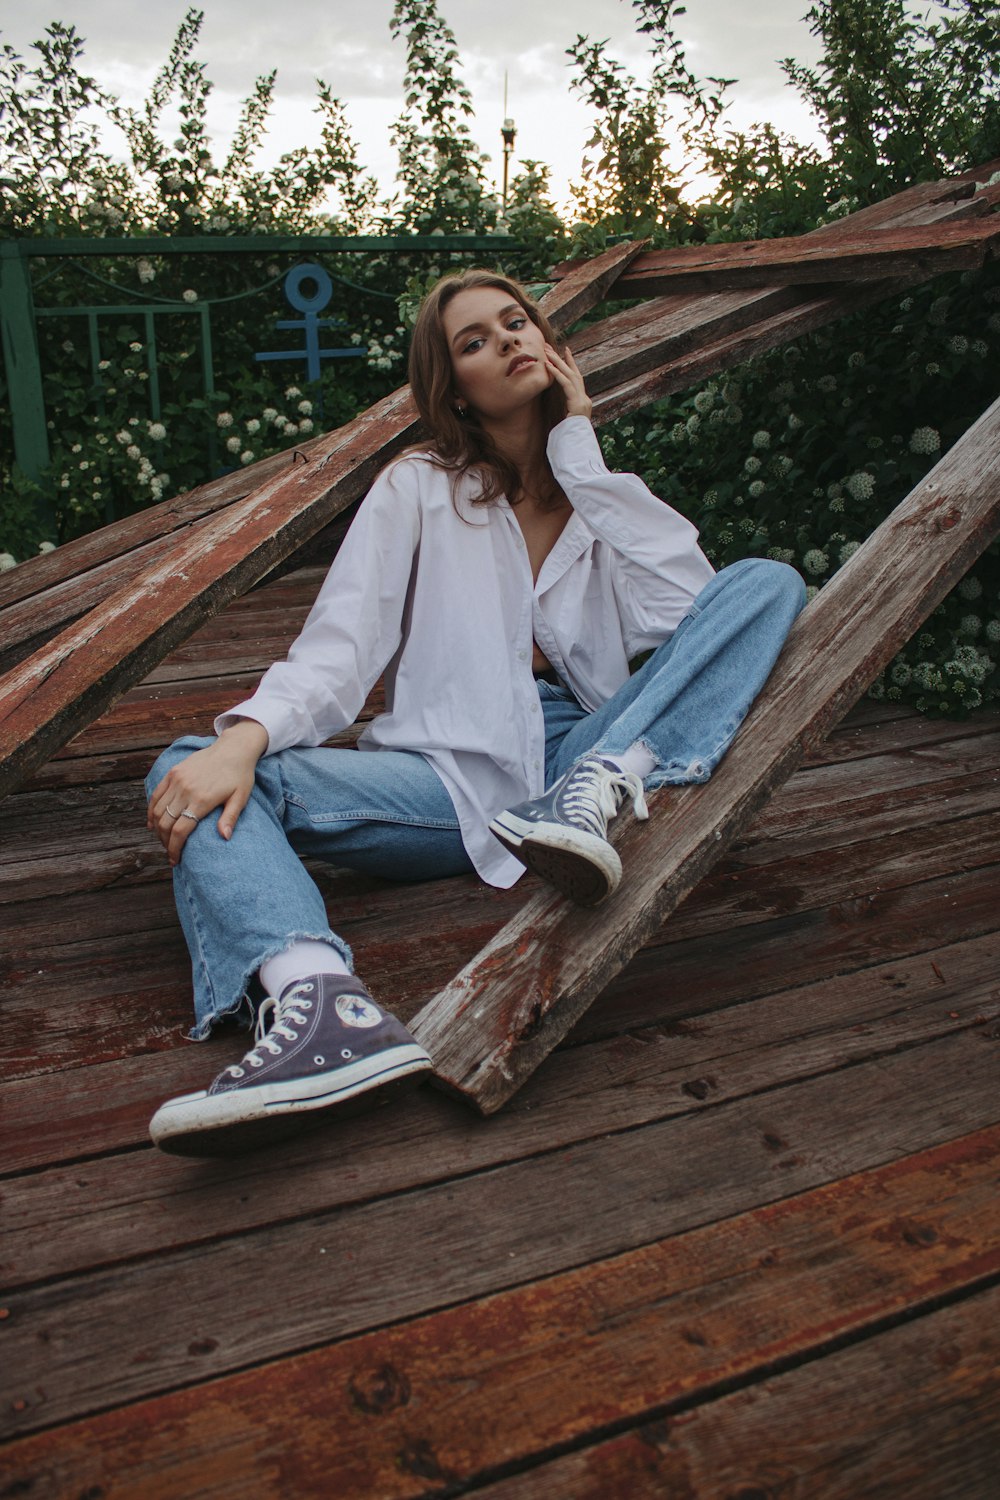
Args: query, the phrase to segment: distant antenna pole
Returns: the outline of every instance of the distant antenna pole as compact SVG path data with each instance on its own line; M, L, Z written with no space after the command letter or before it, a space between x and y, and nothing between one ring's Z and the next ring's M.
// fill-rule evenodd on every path
M509 166L510 158L513 154L516 131L514 120L507 115L507 75L505 71L504 80L504 116L501 132L503 143L503 177L502 202L505 209L508 201Z

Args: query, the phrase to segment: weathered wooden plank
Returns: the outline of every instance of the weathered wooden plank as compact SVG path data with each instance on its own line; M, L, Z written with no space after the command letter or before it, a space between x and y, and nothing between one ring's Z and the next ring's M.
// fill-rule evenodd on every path
M771 287L751 291L669 295L620 311L580 330L569 342L595 403L595 422L605 421L604 409L595 398L662 365L689 355L706 342L714 343L729 335L743 331L798 305L805 295L795 288Z
M733 1397L704 1409L713 1444L700 1457L708 1484L688 1493L732 1495L780 1443L815 1454L816 1433L794 1420L773 1421L784 1379L774 1372L809 1357L808 1400L825 1415L822 1444L828 1465L841 1433L857 1448L871 1418L831 1422L826 1393L845 1386L837 1362L856 1370L858 1351L829 1355L843 1340L865 1338L885 1351L879 1390L892 1394L896 1421L902 1393L923 1421L940 1409L940 1384L977 1365L967 1324L960 1334L950 1312L921 1319L919 1347L936 1355L927 1379L914 1380L912 1359L900 1359L896 1335L878 1331L898 1313L919 1314L982 1285L1000 1255L986 1228L995 1218L993 1168L1000 1137L991 1129L760 1210L466 1305L12 1443L0 1461L4 1492L156 1500L196 1493L238 1497L319 1493L335 1449L338 1496L395 1500L458 1488L499 1469L526 1464L596 1433L710 1399L721 1389L767 1377L769 1424L739 1456L751 1469L734 1467ZM538 1473L557 1476L553 1490L532 1486L532 1493L600 1496L667 1493L631 1486L600 1451L603 1475L618 1475L599 1489L579 1487L592 1473L593 1451L572 1460L576 1480L567 1485L558 1461ZM988 1331L996 1324L989 1292L958 1308ZM688 1420L671 1428L670 1449L699 1453ZM660 1480L666 1444L649 1433ZM886 1409L854 1375L868 1408ZM520 1498L527 1475L499 1489ZM792 1401L802 1390L803 1371L795 1370ZM958 1344L965 1358L937 1358ZM725 1455L717 1472L719 1429Z
M996 402L854 555L798 620L773 675L724 762L706 786L671 789L654 797L649 825L626 824L620 838L627 874L621 888L597 910L580 910L554 892L540 894L415 1018L414 1029L436 1062L436 1080L487 1113L499 1108L541 1061L621 967L719 859L802 758L805 747L820 740L983 550L1000 523L1000 489L993 471L1000 446L1000 404Z
M255 1233L250 1255L245 1235L9 1295L4 1323L5 1397L0 1408L0 1432L13 1435L203 1379L524 1283L563 1269L567 1240L579 1265L768 1204L992 1125L999 1119L996 1044L962 1032L895 1055L891 1068L876 1060L752 1098L646 1127L639 1142L631 1130L419 1191L324 1212ZM282 1278L280 1316L261 1316L260 1265L291 1267L293 1274Z
M594 420L600 424L627 414L665 396L683 390L838 319L869 307L906 288L907 282L878 282L840 289L835 295L814 297L801 293L789 306L779 305L771 312L768 304L761 308L762 316L757 320L722 332L720 336L676 352L667 347L665 363L651 364L628 375L617 384L594 395ZM579 362L590 383L589 356L581 352Z
M963 921L993 926L989 889L995 877L996 787L992 782L987 798L956 796L951 819L934 822L935 797L884 817L846 808L846 825L803 810L803 821L816 821L818 833L780 839L776 858L765 854L770 844L743 846L704 881L670 922L649 937L653 948L701 938L709 948L684 965L675 953L635 961L615 994L627 1013L656 993L662 964L689 996L703 993L698 963L713 970L716 950L739 972L748 996L777 973L796 983L814 971L816 944L830 962L844 965L846 944L858 953L887 942L894 953L920 928L923 947L945 939L941 923L961 903ZM190 1008L188 967L159 850L150 839L150 848L109 851L105 873L96 872L100 898L71 892L40 905L36 891L10 891L4 914L9 933L5 998L5 1050L10 1077L121 1054L187 1026ZM335 923L351 939L367 981L407 1020L513 916L524 898L517 892L494 892L471 877L419 887L391 887L311 866ZM772 944L754 938L760 953L751 963L742 930L768 921L779 924ZM68 985L80 1003L68 1008L60 1002ZM900 895L916 882L919 890L913 899Z
M994 256L1000 235L1000 223L993 216L986 220L965 219L955 223L882 227L865 231L850 228L836 239L813 239L809 236L675 247L639 253L615 285L615 296L643 298L682 292L707 292L777 285L795 285L903 278L924 280L949 271L979 269ZM586 262L569 262L561 269L568 279L577 274Z
M294 456L299 452L309 459L324 452L332 434L319 434L289 450L285 450L230 473L59 546L52 552L32 558L0 576L0 612L29 597L39 597L69 581L80 579L83 587L89 587L86 575L118 560L127 567L129 555L234 503L245 499L256 487L302 461Z
M457 1106L428 1090L401 1114L387 1110L263 1157L211 1166L193 1177L189 1163L134 1150L81 1164L82 1146L63 1117L63 1085L73 1088L73 1076L54 1078L39 1090L61 1104L46 1134L61 1140L73 1164L5 1181L2 1280L7 1290L210 1241L348 1204L360 1202L570 1147L599 1136L726 1105L805 1078L811 1079L971 1028L981 1037L1000 1020L989 977L1000 954L1000 934L925 954L922 963L884 964L760 998L751 1009L740 1002L701 1013L698 1024L639 1028L572 1049L554 1060L554 1072L521 1108L471 1136ZM147 1145L147 1121L162 1098L192 1084L190 1048L142 1059L156 1071L151 1079L122 1064L83 1070L78 1097L119 1132L126 1124L119 1088L103 1103L97 1090L118 1078L134 1103L130 1147ZM100 1132L101 1151L110 1152L110 1141Z
M540 300L540 306L553 326L558 330L566 328L607 297L616 282L648 244L648 240L642 239L611 246L600 255L588 261L576 263Z
M773 1495L845 1500L906 1495L907 1500L992 1500L997 1488L997 1454L1000 1449L1000 1368L995 1330L1000 1310L1000 1291L993 1288L812 1363L667 1420L647 1421L638 1429L475 1490L478 1500L606 1500L613 1495L643 1500L696 1496L700 1500L758 1500Z
M713 921L663 950L642 952L604 992L563 1045L572 1051L569 1075L560 1052L491 1125L491 1134L525 1113L547 1140L571 1113L576 1096L585 1101L609 1088L618 1068L633 1064L613 1050L614 1068L588 1063L590 1041L608 1040L618 1049L666 1041L669 1048L651 1054L654 1069L678 1066L681 1081L719 1075L702 1060L726 1050L713 1013L746 1002L745 1023L761 1043L838 1024L856 1002L859 1027L869 1006L877 1030L896 1003L902 1011L928 993L938 997L950 1020L965 1024L996 1009L978 988L1000 965L995 894L997 866L905 888L745 927L717 930ZM189 984L175 942L151 980L138 973L130 986L120 972L92 978L92 966L80 962L24 980L25 1010L45 1019L46 1036L29 1032L20 1050L49 1053L40 1064L27 1064L22 1077L11 1059L4 1087L4 1161L10 1171L145 1143L148 1118L161 1100L211 1076L239 1051L239 1036L224 1036L194 1051L181 1042L190 1012ZM419 952L379 974L379 991L407 1016L440 985L453 957L447 946L436 969L421 970ZM373 1164L380 1153L390 1161L401 1144L388 1111L362 1137ZM338 1131L327 1139L352 1162L362 1144ZM418 1118L440 1096L423 1091ZM313 1146L317 1166L327 1159L319 1136ZM75 1005L60 1003L72 984ZM57 1037L48 1018L63 1016ZM466 1150L470 1139L467 1122L461 1126ZM90 1018L86 1029L75 1012Z
M248 498L190 528L164 561L145 569L96 610L62 632L42 650L7 674L0 688L0 791L8 790L147 671L209 614L254 582L366 488L380 467L417 433L416 419L409 394L404 391L380 402L329 440L323 454L255 490Z
M702 884L672 921L652 935L644 961L638 959L615 992L626 1013L647 1004L668 971L697 1009L704 989L696 964L656 950L696 937L737 965L747 996L779 974L796 983L811 974L831 945L842 963L846 945L862 953L883 942L915 941L900 912L913 904L899 898L917 882L916 907L929 922L921 946L947 940L927 891L945 890L950 908L961 900L972 932L992 928L988 889L995 876L997 815L959 817L948 825L924 830L917 810L914 834L898 835L873 826L870 839L802 855L794 845L786 859L733 858ZM102 887L99 899L69 895L40 904L35 896L4 905L10 932L5 989L5 1065L11 1077L119 1055L186 1027L190 1013L190 976L169 889L155 851L151 861L125 850L117 877ZM518 911L518 895L487 891L471 877L418 888L386 888L313 869L337 926L351 939L367 982L407 1021ZM779 924L772 945L742 932L770 921ZM59 1002L69 986L80 1002L70 1008ZM799 940L815 945L821 936L820 954L794 946ZM760 945L753 964L744 945Z

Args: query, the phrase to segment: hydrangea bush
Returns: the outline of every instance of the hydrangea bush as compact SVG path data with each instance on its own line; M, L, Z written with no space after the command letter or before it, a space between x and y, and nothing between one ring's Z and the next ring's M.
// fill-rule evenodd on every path
M799 568L812 598L1000 391L1000 278L995 267L982 274L948 277L811 335L607 427L602 438L611 465L638 467L651 487L699 525L705 550L718 567L748 555L773 557ZM954 715L1000 699L1000 547L993 545L872 688L873 696L910 703L924 711Z

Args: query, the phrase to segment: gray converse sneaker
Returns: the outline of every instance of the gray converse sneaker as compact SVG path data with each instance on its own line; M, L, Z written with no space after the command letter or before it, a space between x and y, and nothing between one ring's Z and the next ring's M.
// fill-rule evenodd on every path
M641 779L632 772L625 772L592 753L578 762L545 793L503 812L489 824L491 832L522 863L580 905L595 905L617 888L623 871L618 853L607 840L607 821L616 815L627 795L632 799L635 816L641 820L649 818Z
M364 985L353 976L322 974L289 985L278 1000L265 999L258 1015L255 1045L239 1063L227 1067L206 1090L169 1099L155 1112L149 1128L153 1143L166 1152L195 1156L227 1154L281 1139L333 1112L346 1112L357 1096L391 1093L433 1068L430 1058L407 1029L374 1002Z

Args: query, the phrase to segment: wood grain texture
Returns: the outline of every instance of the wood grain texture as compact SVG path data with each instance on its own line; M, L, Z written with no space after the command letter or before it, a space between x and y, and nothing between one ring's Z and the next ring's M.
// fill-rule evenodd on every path
M487 1114L499 1108L567 1032L597 994L715 864L800 761L806 748L820 740L963 574L996 533L1000 519L1000 491L991 472L1000 441L1000 401L979 420L835 576L796 623L773 674L725 759L705 786L666 789L653 795L649 824L626 823L617 841L627 873L617 892L595 910L580 910L554 892L538 892L514 919L415 1019L414 1030L435 1060L437 1081Z
M415 434L417 420L407 391L385 399L330 439L322 457L295 467L293 473L256 489L247 499L192 527L163 560L143 570L102 604L11 671L0 681L0 792L6 791L112 702L223 603L243 591L365 489L381 466Z
M456 1301L486 1296L564 1269L567 1242L579 1265L750 1210L998 1123L997 1042L965 1030L901 1051L888 1069L879 1059L645 1127L640 1152L632 1129L428 1187L328 1210L254 1233L251 1243L242 1235L20 1291L7 1296L3 1336L8 1396L0 1403L0 1433L28 1431L448 1306ZM286 1266L278 1309L261 1291L261 1269Z
M1000 235L1000 222L993 216L985 220L971 219L925 225L886 226L864 231L845 223L845 232L835 240L807 236L709 245L687 245L639 253L615 284L615 294L622 297L652 297L678 292L708 292L777 285L803 285L861 280L924 279L952 270L978 270L995 254ZM566 281L576 274L586 262L570 264Z
M994 1184L1000 1132L995 1128L725 1221L418 1320L136 1405L11 1445L0 1461L4 1493L85 1494L146 1499L193 1494L275 1496L319 1494L330 1450L336 1453L336 1493L345 1500L400 1500L459 1485L624 1423L662 1418L681 1403L706 1402L735 1381L745 1384L805 1358L813 1359L846 1339L866 1339L902 1310L912 1317L959 1293L968 1295L1000 1270ZM822 1388L836 1384L836 1356L822 1362ZM801 1422L792 1424L784 1441L805 1450ZM590 1492L602 1499L636 1492L615 1485ZM824 1442L836 1452L835 1428L823 1421ZM938 1383L929 1380L914 1397L922 1403ZM796 1404L803 1410L801 1372L795 1372ZM576 1497L584 1492L561 1485L555 1492Z
M1000 1290L993 1288L792 1372L782 1374L678 1416L646 1422L624 1435L474 1491L479 1500L666 1500L758 1500L777 1495L793 1500L857 1500L861 1497L905 1497L909 1500L995 1500L1000 1440L1000 1376L994 1332L1000 1312Z
M581 317L606 297L624 272L644 249L649 241L642 239L611 246L600 255L590 260L578 263L563 276L539 301L539 305L554 328L562 330Z
M650 1015L623 1030L566 1050L553 1060L553 1076L534 1088L520 1110L505 1113L490 1129L468 1134L458 1108L427 1089L402 1112L385 1111L256 1159L222 1163L193 1174L189 1164L145 1151L79 1164L82 1143L69 1120L72 1098L77 1100L78 1131L87 1108L109 1118L108 1132L98 1137L106 1153L125 1120L122 1107L145 1082L126 1147L147 1146L147 1121L162 1098L210 1077L214 1061L192 1069L191 1049L150 1057L149 1077L121 1064L83 1070L78 1093L70 1076L53 1077L48 1091L39 1079L35 1098L68 1096L48 1130L77 1161L59 1170L7 1180L4 1195L5 1228L0 1276L8 1289L246 1232L314 1212L432 1183L462 1172L486 1170L537 1154L541 1140L550 1151L747 1098L763 1089L819 1076L969 1029L984 1038L1000 1019L1000 1000L993 997L987 976L1000 956L1000 933L922 954L922 961L884 963L760 996L750 1008L711 976L694 1013ZM50 1225L58 1220L64 1233L53 1240ZM101 1087L111 1090L109 1108L100 1099Z

